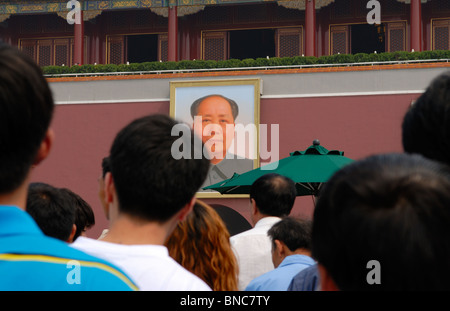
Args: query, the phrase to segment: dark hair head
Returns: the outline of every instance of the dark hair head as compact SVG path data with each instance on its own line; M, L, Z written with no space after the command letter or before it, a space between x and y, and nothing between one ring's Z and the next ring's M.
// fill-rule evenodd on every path
M52 117L54 106L52 95L47 82L43 76L40 68L27 56L16 49L5 44L0 44L0 194L9 192L16 189L24 180L36 156L38 150L48 128Z
M450 164L450 71L440 75L431 82L427 89L410 108L404 117L402 128L402 141L404 150L409 153L416 153L421 154L428 158L448 164Z
M299 220L289 217L285 217L280 221L276 223L269 229L268 234L271 239L273 244L273 248L275 248L274 240L278 240L282 242L287 246L289 250L293 252L299 249L303 249L310 250L311 246L311 236L312 222L307 220Z
M62 188L59 190L67 193L71 200L69 204L75 211L75 218L74 222L76 226L76 231L72 241L74 241L87 229L91 228L95 223L95 218L94 213L90 205L82 198L80 196L69 189L65 188Z
M209 160L204 157L197 159L195 155L201 154L203 146L200 140L187 125L179 123L166 115L150 115L133 121L118 133L113 143L110 154L111 171L118 197L120 211L130 215L140 217L147 220L164 222L170 218L192 199L206 178L209 168ZM178 124L186 128L190 136L187 140L182 140L190 145L185 147L191 151L189 156L176 159L172 153L172 148L175 142L186 137L172 136L172 129Z
M190 110L191 114L191 116L194 120L194 118L198 113L198 108L203 101L208 98L217 96L222 98L226 100L230 105L234 121L237 117L239 113L239 108L236 102L233 100L222 95L216 94L212 94L200 98L194 101L191 106Z
M295 183L290 178L274 173L269 173L257 179L252 185L250 191L250 199L254 199L259 212L265 215L282 217L290 214L296 197L296 192Z
M36 222L45 235L59 239L66 242L70 236L75 219L75 210L70 203L71 197L65 192L48 184L42 183L31 183L29 186L27 199L26 210Z
M450 173L447 167L418 155L398 154L373 156L353 163L338 171L325 185L315 207L312 237L312 256L327 269L339 289L344 290L437 290L450 289L448 281L450 274L450 210ZM381 284L369 285L367 281L369 270L367 266L370 260L377 260L381 266Z

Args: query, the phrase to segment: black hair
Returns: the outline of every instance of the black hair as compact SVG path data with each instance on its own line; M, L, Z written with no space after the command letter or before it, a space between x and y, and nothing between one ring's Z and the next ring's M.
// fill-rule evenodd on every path
M32 217L45 235L56 238L63 241L67 241L70 236L75 220L75 210L70 203L71 198L67 193L59 189L48 184L38 182L40 183L31 183L28 188L28 193L26 206L26 210Z
M264 215L281 217L289 215L293 207L296 196L296 192L295 183L290 178L274 173L268 173L257 179L252 185L250 191L250 199L254 199L258 210Z
M85 230L90 228L95 225L95 216L92 207L79 195L75 193L71 190L66 188L60 188L61 191L66 192L69 196L71 200L68 204L68 206L70 202L70 204L75 211L75 217L74 222L76 226L76 230L73 239L74 242Z
M54 108L54 101L48 84L39 66L30 58L15 48L2 43L0 47L0 194L7 193L16 189L22 184L35 158L51 122Z
M433 80L422 95L417 99L404 116L402 127L402 141L404 150L409 153L416 153L421 154L428 158L448 164L450 164L450 71L440 75Z
M170 218L192 199L206 178L209 168L209 160L204 157L197 159L194 155L201 153L203 149L203 144L200 140L187 125L179 123L166 115L149 115L135 120L120 131L116 137L111 148L110 155L111 171L118 197L120 211L146 220L164 222ZM172 147L175 141L182 138L171 134L173 127L178 124L186 127L190 134L189 147L192 152L190 157L176 159L172 153Z
M110 164L110 158L108 157L104 157L102 160L101 166L102 164L102 177L104 178L106 174L106 173L111 171Z
M311 238L312 222L308 220L299 219L295 219L291 217L285 217L280 221L274 224L268 232L268 236L271 238L274 249L275 247L274 241L278 240L282 242L287 246L289 250L293 252L299 249L303 249L310 250L311 246Z
M446 166L418 155L400 154L388 154L372 156L352 163L335 173L322 189L314 211L312 238L312 255L328 272L340 290L449 290L450 264L450 200L450 172ZM369 271L367 265L372 260L378 261L381 267L381 284L369 284L367 278Z

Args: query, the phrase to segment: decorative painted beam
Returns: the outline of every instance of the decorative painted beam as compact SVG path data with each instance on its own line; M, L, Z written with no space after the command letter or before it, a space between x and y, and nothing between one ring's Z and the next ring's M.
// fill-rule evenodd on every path
M88 14L85 16L97 16L101 12L107 10L132 9L138 9L145 8L150 9L155 13L167 17L167 7L178 6L178 16L182 16L196 13L202 10L209 5L231 4L244 3L259 3L276 2L280 5L287 8L305 10L305 0L209 0L87 0L85 1L80 1L82 10L86 12L90 11L94 14ZM32 3L29 1L18 1L0 0L0 22L15 14L58 13L61 17L68 12L67 6L68 0L39 0ZM316 0L316 9L326 6L336 0ZM397 0L402 2L407 0Z

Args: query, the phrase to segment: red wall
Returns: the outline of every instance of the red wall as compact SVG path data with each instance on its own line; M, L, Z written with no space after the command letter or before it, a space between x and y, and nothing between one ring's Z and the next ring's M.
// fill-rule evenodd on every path
M273 99L261 99L260 124L279 124L280 134L279 144L280 158L287 157L291 151L307 149L314 139L319 139L325 148L342 150L348 158L358 159L374 153L391 152L401 152L401 124L403 116L411 102L418 95L392 95L388 96L360 96L338 97ZM97 194L98 190L97 180L101 172L101 160L106 155L117 132L133 119L147 114L156 113L169 114L169 102L74 105L61 105L57 106L52 126L56 135L53 149L48 159L35 169L32 177L33 181L43 181L59 187L67 187L79 194L93 207L96 218L96 225L87 234L91 237L97 237L108 224L101 208ZM231 206L249 219L248 199L205 199L206 202ZM292 215L311 218L313 210L312 197L297 197Z

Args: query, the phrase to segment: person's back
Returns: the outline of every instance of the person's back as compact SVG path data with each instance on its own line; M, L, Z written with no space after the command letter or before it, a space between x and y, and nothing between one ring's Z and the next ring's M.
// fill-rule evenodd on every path
M315 291L320 289L319 277L318 270L318 266L316 262L315 264L307 268L302 270L295 275L288 287L288 291Z
M66 243L44 235L30 215L25 210L31 167L40 163L48 156L53 140L53 132L48 128L53 115L54 103L50 89L39 67L29 58L14 48L0 43L0 277L0 290L11 290L15 291L28 290L125 290L137 289L132 281L120 270L107 262L70 248Z
M25 212L14 206L0 206L0 291L101 291L117 290L121 291L136 290L136 286L122 270L105 261L69 247L67 243L51 237L45 236L28 213Z
M252 280L246 288L245 291L286 291L293 277L300 271L314 264L314 260L310 257L311 237L311 221L303 220L298 220L290 217L286 217L272 226L268 233L272 243L272 259L275 269L268 272Z
M170 257L164 243L179 222L185 219L191 211L195 201L195 195L205 178L209 167L209 160L204 158L198 159L192 156L203 147L200 140L193 135L180 138L172 135L173 130L180 129L192 133L191 129L164 115L151 115L136 119L123 128L117 135L110 150L110 171L105 174L105 197L107 201L105 207L110 223L108 234L100 240L79 237L72 246L115 263L125 271L138 285L141 290L172 290L179 291L212 290L205 282L184 268ZM192 152L191 156L178 158L174 153L173 146L178 139L189 145Z
M296 191L294 182L290 179L284 176L270 173L263 176L256 180L251 187L250 196L250 201L252 205L251 216L254 228L233 236L229 239L238 261L239 269L239 290L244 290L250 281L259 276L269 271L274 269L271 254L272 245L269 237L267 234L268 230L283 217L289 215L292 209L296 196Z
M315 207L312 237L312 254L319 264L321 290L450 290L450 264L450 225L450 172L448 167L418 155L399 154L375 155L355 162L345 167L332 176L323 189Z

